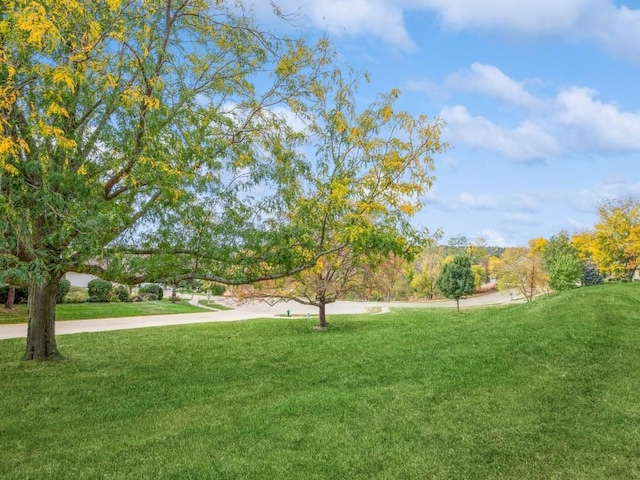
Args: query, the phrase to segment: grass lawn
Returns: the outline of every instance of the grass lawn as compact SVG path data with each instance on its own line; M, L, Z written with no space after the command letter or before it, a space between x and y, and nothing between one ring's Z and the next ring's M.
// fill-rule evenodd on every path
M167 300L153 301L130 303L94 303L62 304L56 305L56 319L61 321L68 320L90 319L135 316L202 312L202 309L190 304L186 300L174 303ZM0 324L17 323L27 323L27 306L23 304L14 306L13 310L7 310L0 306Z
M194 479L640 479L640 284L593 286L544 298L533 303L463 311L409 309L382 315L330 316L328 332L313 331L314 319L277 319L59 336L57 345L68 360L55 363L21 362L25 340L0 340L0 479L119 479L123 478Z
M231 307L217 303L213 300L200 299L198 303L201 305L216 309L221 311L234 310Z

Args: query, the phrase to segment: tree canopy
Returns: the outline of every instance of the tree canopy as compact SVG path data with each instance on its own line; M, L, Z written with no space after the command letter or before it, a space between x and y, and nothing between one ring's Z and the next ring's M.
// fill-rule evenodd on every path
M536 239L531 242L529 247L514 247L506 248L500 258L492 257L490 265L490 269L497 280L497 285L500 290L516 290L524 296L527 302L532 301L535 295L541 292L547 285L548 281L548 277L543 267L541 255L541 250L546 242L541 242Z
M443 148L439 141L440 124L394 111L395 91L379 98L370 108L357 109L354 100L355 79L345 80L333 66L333 52L324 38L312 46L300 39L280 37L262 29L239 2L196 0L109 0L103 3L74 0L16 0L0 6L0 213L5 218L0 239L0 280L29 287L30 314L26 358L56 358L54 297L58 281L66 271L87 272L130 283L146 280L197 278L235 284L278 278L312 267L320 257L346 246L359 251L390 241L387 252L405 249L396 232L406 237L409 245L415 236L405 217L419 208L419 196L430 186L431 155ZM305 155L306 141L314 137L315 155Z
M562 231L545 242L542 248L542 254L543 264L549 278L549 285L551 289L558 291L562 291L575 288L583 275L584 263L579 259L577 251L570 238L567 232Z
M182 255L179 272L238 282L262 276L278 276L302 264L312 265L314 258L296 258L294 249L287 248L294 235L277 212L289 209L291 182L302 163L294 153L301 136L287 124L285 113L295 107L293 99L306 97L331 56L325 40L312 47L299 40L278 37L259 28L241 5L201 0L149 0L90 2L71 0L15 1L1 3L0 25L0 213L5 220L0 238L0 275L10 283L29 285L31 304L26 358L51 358L57 355L51 299L59 278L68 271L114 274L126 267L135 275L156 274L162 262L147 262L152 254Z
M452 260L445 263L444 264L437 280L437 288L447 298L455 299L458 312L459 310L459 300L464 296L473 293L475 288L474 275L471 266L470 258L466 255L455 255Z
M318 306L320 310L320 325L325 328L324 305L334 301L357 284L353 278L387 260L391 254L409 259L420 252L430 239L428 231L413 224L410 219L422 206L423 197L432 185L433 156L447 147L439 141L442 124L438 119L431 120L424 116L414 117L396 107L399 92L394 91L381 95L369 105L360 108L357 99L357 76L348 77L338 69L326 75L313 100L301 116L308 133L308 147L313 150L313 161L308 163L308 171L298 173L299 190L291 197L295 199L290 217L300 237L299 251L327 252L314 269L296 274L296 289L288 280L282 285L268 284L272 297L283 297Z
M635 271L640 265L640 201L632 196L620 199L604 201L598 208L599 219L592 232L587 232L577 239L586 255L592 259L598 266L600 270L615 277L632 278Z

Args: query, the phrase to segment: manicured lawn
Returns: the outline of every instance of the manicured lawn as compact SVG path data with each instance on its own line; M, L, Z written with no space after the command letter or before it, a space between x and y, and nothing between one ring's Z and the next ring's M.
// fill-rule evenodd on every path
M56 363L21 362L24 340L0 340L0 478L94 479L146 478L163 479L617 479L640 478L640 286L628 284L591 287L544 298L532 304L464 311L398 310L386 315L332 316L328 332L313 331L314 319L278 319L59 336L58 347L69 359Z
M107 318L183 313L202 312L201 309L184 301L173 303L167 300L154 301L131 303L96 303L62 304L56 306L56 319L61 321L68 320ZM11 311L0 307L0 324L13 323L27 323L27 305L16 305Z

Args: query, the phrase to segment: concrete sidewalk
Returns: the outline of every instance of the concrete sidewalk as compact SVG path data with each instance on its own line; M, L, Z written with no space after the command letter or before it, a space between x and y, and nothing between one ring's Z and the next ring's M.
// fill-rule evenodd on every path
M219 322L229 322L263 318L285 317L289 311L289 315L296 317L317 315L318 311L316 307L302 305L294 302L282 303L272 306L262 302L252 302L235 305L231 302L224 302L234 310L218 311L203 307L202 312L183 314L157 315L65 321L56 321L56 335L117 330L187 324ZM367 304L356 302L336 302L327 308L328 314L347 313L365 313L370 308ZM27 324L20 324L0 325L0 340L14 338L27 338ZM198 297L190 300L192 304L197 305Z
M236 311L215 312L207 310L200 313L181 314L167 315L159 315L97 319L89 320L57 321L55 326L56 335L117 330L187 324L237 321L255 318L265 318L264 314ZM11 325L0 325L0 339L19 338L27 338L27 324L13 324Z
M319 313L316 307L304 305L291 301L272 305L259 301L240 303L227 299L220 299L218 303L224 303L234 310L217 311L203 308L202 312L185 314L159 315L67 321L56 321L56 335L129 329L201 323L240 321L261 318L285 317L288 313L293 317L315 316ZM339 301L327 305L327 315L346 314L381 313L388 312L390 308L455 308L455 301L441 300L430 302L371 302ZM522 300L514 298L506 291L464 299L460 301L461 308L506 304ZM27 338L27 323L24 324L0 325L0 340L14 338ZM199 300L207 297L193 296L189 303L197 305Z

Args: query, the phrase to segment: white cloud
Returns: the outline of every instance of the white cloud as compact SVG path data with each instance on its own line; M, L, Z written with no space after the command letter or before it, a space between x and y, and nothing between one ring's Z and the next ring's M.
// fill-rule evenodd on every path
M559 149L554 138L540 127L529 121L522 122L518 127L511 129L502 127L480 116L471 116L464 106L457 105L453 107L446 107L442 110L440 116L447 122L443 133L451 143L461 142L471 147L498 152L511 160L523 162L541 161L558 153Z
M508 242L503 234L496 230L489 228L483 228L479 233L474 236L477 238L485 238L487 245L501 247L506 248L514 245Z
M605 0L538 0L534 2L527 0L416 0L410 3L418 7L432 9L437 11L443 24L449 28L458 29L476 28L495 29L529 35L543 35L560 34L572 31L580 25L583 16L587 11L609 1Z
M285 121L285 122L294 132L303 133L307 131L307 124L296 114L288 107L280 106L275 107L270 110L275 116Z
M462 192L459 197L460 202L466 206L472 209L479 210L491 210L496 208L497 204L495 200L490 196L486 195L473 195L467 192Z
M297 12L314 26L337 35L378 37L388 43L404 50L415 50L415 44L405 28L403 2L396 2L388 0L310 0L301 6L301 2L294 0L274 0L284 13ZM264 1L254 3L255 10L259 13L266 13L268 2Z
M636 64L640 64L640 9L631 9L624 5L617 7L608 2L602 1L598 7L588 11L588 19L582 29L584 37L592 37L607 51L617 57L626 59Z
M380 38L390 44L405 50L411 50L416 47L405 26L404 15L417 11L435 12L444 27L452 30L481 29L492 32L501 31L512 35L532 37L560 37L572 41L579 40L597 43L608 52L640 64L640 10L622 6L616 6L613 0L496 0L310 0L302 4L296 0L275 0L285 13L299 12L301 17L316 27L337 34L353 36L363 35ZM271 16L270 2L254 0L254 10L261 16Z
M444 26L453 30L480 29L491 31L502 31L513 35L535 37L561 37L569 41L582 40L596 43L603 49L616 56L624 58L636 64L640 63L640 9L633 9L623 5L618 7L612 0L519 0L410 0L403 3L410 8L436 11Z
M614 103L606 103L598 100L598 92L590 88L572 86L561 90L555 98L545 98L528 93L523 84L512 79L494 66L474 63L469 70L448 76L447 85L473 91L492 96L535 113L535 117L523 120L515 127L503 127L484 117L471 115L464 106L445 107L440 113L447 123L444 133L452 143L461 143L474 148L497 152L514 161L528 162L543 160L566 151L574 151L592 153L620 153L640 150L640 112L623 111Z
M498 68L492 65L473 63L470 69L452 74L447 78L446 82L447 86L486 94L500 99L508 103L533 110L538 109L543 105L543 101L526 91L523 84L515 81L506 75Z
M565 128L574 147L586 150L596 149L601 151L618 152L640 149L640 113L635 113L620 111L616 104L605 104L595 99L597 92L593 89L573 87L560 93L557 97L555 119Z
M636 196L640 195L640 182L634 183L628 183L617 182L613 183L603 183L595 185L593 188L581 190L574 195L570 200L572 204L578 211L589 212L593 212L602 201L606 199L614 199L629 196Z

